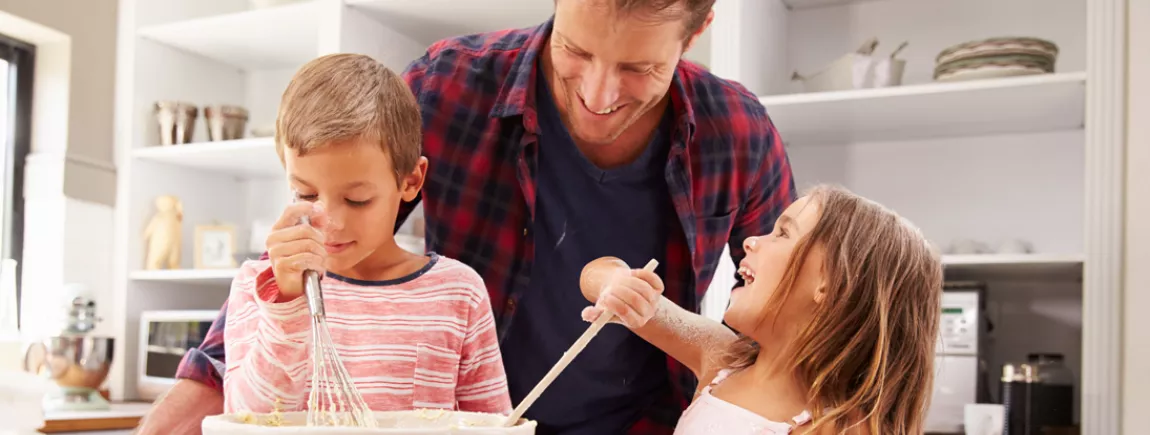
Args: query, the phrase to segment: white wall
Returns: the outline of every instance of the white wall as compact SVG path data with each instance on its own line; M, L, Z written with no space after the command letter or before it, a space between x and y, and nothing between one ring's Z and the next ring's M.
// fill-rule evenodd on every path
M1128 114L1126 212L1126 249L1124 335L1123 403L1123 433L1127 435L1145 434L1150 428L1150 378L1150 317L1145 314L1150 308L1150 237L1150 192L1146 188L1150 183L1150 124L1144 121L1150 118L1150 2L1143 0L1128 0Z
M25 218L22 315L24 332L32 336L52 333L57 330L69 296L67 284L82 284L97 302L98 314L110 321L112 275L111 260L113 203L115 198L115 171L112 162L112 112L114 95L116 3L110 0L0 0L0 32L36 46L37 52L33 93L32 152L28 158L25 177ZM107 333L111 325L100 325L96 333Z

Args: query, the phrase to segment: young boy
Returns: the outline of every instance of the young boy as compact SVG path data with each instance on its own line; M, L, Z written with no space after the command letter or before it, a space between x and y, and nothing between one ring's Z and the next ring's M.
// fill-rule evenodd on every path
M458 261L434 254L418 255L402 250L393 239L393 228L401 201L413 201L422 186L428 163L420 154L421 120L414 96L399 76L366 55L336 54L318 58L301 67L283 94L277 120L276 147L297 200L286 208L267 239L268 260L245 261L231 287L224 338L228 357L224 386L224 412L306 411L312 371L311 318L303 291L303 272L310 269L321 273L328 328L344 365L369 407L376 411L438 408L509 414L511 406L487 291L477 272ZM306 214L312 226L299 223Z

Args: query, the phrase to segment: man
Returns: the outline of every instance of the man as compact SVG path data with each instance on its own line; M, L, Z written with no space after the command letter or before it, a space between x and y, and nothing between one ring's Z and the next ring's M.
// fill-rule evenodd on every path
M579 290L579 273L590 260L611 254L638 268L656 258L666 297L696 312L726 244L737 263L743 256L743 238L770 233L775 219L795 197L790 167L780 137L756 97L735 83L718 78L681 58L713 20L712 0L557 0L553 19L537 27L460 37L438 42L403 73L422 107L425 153L431 163L421 199L425 208L427 248L470 265L482 275L492 299L513 402L518 403L587 327L579 313L588 303ZM694 393L696 381L687 369L620 325L608 325L529 410L526 416L539 422L538 434L669 434ZM194 427L203 416L219 413L222 317L201 349L188 354L180 373L181 381L145 421L145 433L180 433L174 426Z

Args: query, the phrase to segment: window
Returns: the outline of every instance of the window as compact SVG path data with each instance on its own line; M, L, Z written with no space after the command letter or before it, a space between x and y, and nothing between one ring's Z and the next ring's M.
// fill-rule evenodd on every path
M30 152L31 140L31 114L33 69L35 50L33 46L0 34L0 183L0 259L11 259L16 261L15 279L10 281L7 277L0 277L0 282L16 282L14 288L0 286L0 300L0 329L10 327L13 320L18 324L20 297L19 283L22 266L24 205L23 194L25 160Z

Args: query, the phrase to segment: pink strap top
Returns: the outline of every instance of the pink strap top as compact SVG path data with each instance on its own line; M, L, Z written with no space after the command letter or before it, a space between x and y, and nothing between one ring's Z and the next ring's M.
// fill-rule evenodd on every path
M804 411L791 419L793 423L772 421L741 407L725 401L710 394L711 389L730 376L730 370L721 370L710 385L706 386L698 397L682 415L674 433L676 435L781 435L790 433L794 428L810 422L811 416L809 412Z

